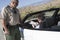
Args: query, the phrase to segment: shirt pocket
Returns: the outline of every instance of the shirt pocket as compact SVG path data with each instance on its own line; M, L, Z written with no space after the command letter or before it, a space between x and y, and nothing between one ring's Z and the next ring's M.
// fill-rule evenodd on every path
M11 13L8 14L9 18L9 22L13 17L13 14Z

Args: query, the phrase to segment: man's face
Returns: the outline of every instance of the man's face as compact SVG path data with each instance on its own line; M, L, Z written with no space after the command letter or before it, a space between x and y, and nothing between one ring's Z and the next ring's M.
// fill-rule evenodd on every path
M12 7L14 8L18 6L18 2L13 2L15 1L11 2Z
M42 23L42 19L39 19L38 17L38 22L41 23Z

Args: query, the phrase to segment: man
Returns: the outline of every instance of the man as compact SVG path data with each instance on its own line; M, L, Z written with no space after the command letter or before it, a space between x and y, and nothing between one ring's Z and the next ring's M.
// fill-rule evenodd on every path
M32 27L35 29L43 29L45 27L44 18L45 18L43 13L42 13L38 15L37 18L38 22L31 21L30 24L32 24Z
M19 1L17 0L11 0L11 3L9 5L2 9L2 12L1 12L3 20L1 21L3 21L3 25L4 31L6 38L6 40L21 40L20 32L19 29L18 25L21 24L21 19L19 14L19 10L16 8L18 5Z
M38 18L37 21L38 19L39 29L41 29L45 28L44 18L45 18L43 13L42 13L38 15Z

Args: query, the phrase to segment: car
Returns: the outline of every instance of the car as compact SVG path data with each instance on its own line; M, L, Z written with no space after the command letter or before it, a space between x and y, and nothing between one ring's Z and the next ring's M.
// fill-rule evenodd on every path
M25 25L22 25L24 29L24 36L25 40L59 40L60 38L59 39L60 35L59 37L60 33L60 22L59 24L60 18L60 13L59 15L60 11L60 8L52 8L48 9L36 12L27 14L22 21L24 24ZM31 21L35 21L33 23L38 21L37 18L38 15L42 13L44 17L44 19L43 20L45 24L45 25L46 26L41 29L37 28L33 28L31 22ZM57 37L58 37L58 38L57 39Z

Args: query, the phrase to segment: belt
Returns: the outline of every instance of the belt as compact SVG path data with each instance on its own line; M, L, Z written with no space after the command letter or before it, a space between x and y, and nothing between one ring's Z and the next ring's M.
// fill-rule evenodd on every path
M7 24L7 26L6 24L7 28L12 27L19 27L24 28L21 24L11 25Z
M19 25L21 24L11 25L8 24L6 25L8 29L13 28L19 28ZM3 31L6 31L4 29L3 27Z
M10 27L8 26L13 27L18 26L18 27L22 25L19 24L13 25L9 25L9 24L5 26Z

